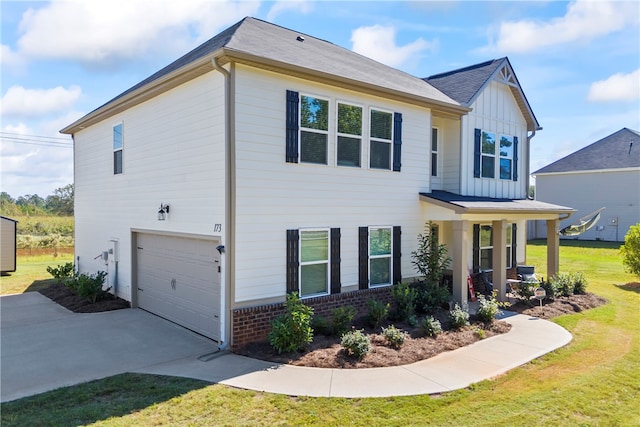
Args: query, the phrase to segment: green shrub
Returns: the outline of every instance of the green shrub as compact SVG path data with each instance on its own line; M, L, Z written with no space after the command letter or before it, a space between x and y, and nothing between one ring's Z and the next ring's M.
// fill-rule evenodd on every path
M441 322L432 316L426 316L421 323L421 327L425 335L432 337L436 336L442 332Z
M64 280L64 283L72 292L81 297L86 298L89 302L94 303L101 297L108 292L110 288L104 290L103 287L107 273L104 271L98 271L97 273L93 274L80 273Z
M585 294L587 286L588 286L588 282L586 278L582 272L575 272L571 274L571 279L573 286L573 294Z
M275 318L271 324L272 328L267 337L269 344L280 353L304 350L309 343L313 340L313 330L311 327L311 318L313 314L313 309L300 301L298 294L294 293L287 294L285 304L285 313Z
M479 327L474 327L473 329L473 333L481 340L486 338L486 334L485 330Z
M620 253L625 270L630 273L640 277L640 223L637 223L629 228L624 240L624 244L620 248Z
M411 287L406 283L399 283L392 286L391 291L396 307L395 315L400 320L408 320L415 313L417 293L417 290Z
M451 295L446 287L440 286L436 284L429 284L428 282L424 282L417 285L417 307L426 313L432 313L437 311L451 299Z
M545 290L545 301L553 301L555 298L557 294L556 289L553 282L549 280L544 282L544 278L539 285Z
M400 348L403 344L407 335L407 333L401 330L396 328L396 327L392 325L386 328L382 328L382 334L388 344L395 348Z
M497 291L493 291L491 296L486 297L483 295L478 295L478 299L479 305L476 315L480 321L487 323L491 323L494 319L497 314L502 314L500 308L502 304L496 300Z
M557 273L549 279L552 283L555 289L556 295L564 296L566 297L571 296L574 292L574 283L572 277L570 273Z
M330 336L333 334L333 330L329 322L325 317L317 315L318 316L314 315L311 320L310 326L313 330L314 334L319 335Z
M449 313L449 320L453 329L458 329L463 327L469 325L469 313L463 309L456 303L453 309Z
M412 263L417 271L423 276L428 284L437 286L440 282L444 272L450 264L451 259L447 254L447 249L445 245L438 242L437 226L433 222L429 221L426 225L424 234L418 234L418 246L417 250L411 253Z
M350 329L352 322L356 314L356 310L355 307L349 305L345 306L338 307L332 310L332 325L333 333L339 336L346 332Z
M368 336L364 334L362 330L354 330L346 333L342 336L341 343L342 347L346 350L347 354L355 357L359 359L363 358L369 351L371 346L370 340Z
M46 270L50 274L56 279L57 283L62 284L65 279L73 277L74 271L74 265L71 261L67 263L63 264L56 267L47 266Z
M368 313L367 317L368 321L372 327L377 328L388 318L389 311L390 307L389 303L385 304L379 301L374 299L370 299L367 303Z

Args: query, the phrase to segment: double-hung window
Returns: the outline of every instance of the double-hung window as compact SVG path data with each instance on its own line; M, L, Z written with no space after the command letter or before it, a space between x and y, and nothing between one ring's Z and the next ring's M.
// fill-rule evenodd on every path
M113 171L114 175L123 173L123 126L121 122L113 127Z
M474 269L489 270L493 269L493 256L494 246L492 229L492 225L475 224L474 227L474 258L473 265ZM506 268L513 268L517 263L516 256L517 232L516 234L517 226L515 223L508 223L506 230Z
M436 128L432 128L431 149L431 176L436 177L438 176L438 161L439 155L438 157L439 152L438 129Z
M302 95L300 98L300 161L306 163L327 164L329 108L329 101L311 96Z
M344 166L361 167L361 150L363 109L359 106L339 102L337 106L337 166Z
M512 180L512 170L514 147L514 141L512 136L501 135L500 140L500 145L499 149L500 157L499 163L500 171L500 179L507 180Z
M495 134L490 132L482 131L481 142L482 155L481 160L481 169L483 178L495 178L495 164L496 142L496 138Z
M329 272L329 229L319 229L317 230L300 230L300 297L306 297L316 295L328 294Z
M482 270L488 270L492 269L493 265L493 246L492 225L480 225L479 236L479 240L480 244L479 249L479 268Z
M371 109L370 114L370 168L377 169L383 169L390 170L392 165L393 121L393 117L392 113Z
M392 231L391 227L371 227L369 230L369 270L370 274L369 281L370 286L378 286L391 284L392 266Z

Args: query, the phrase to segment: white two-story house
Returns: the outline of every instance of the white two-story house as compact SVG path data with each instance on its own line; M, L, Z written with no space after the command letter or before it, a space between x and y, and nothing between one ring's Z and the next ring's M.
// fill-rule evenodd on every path
M507 58L422 80L320 39L252 18L246 18L61 131L73 135L75 150L76 265L82 272L108 271L109 286L134 305L173 321L217 341L237 346L263 337L288 292L296 292L318 310L347 303L362 307L369 297L388 298L390 284L416 276L410 258L427 221L434 221L453 259L452 271L454 298L466 302L468 269L490 269L503 298L507 269L525 261L526 220L547 220L551 230L572 209L527 200L529 140L539 127ZM550 271L557 268L557 235L550 234ZM464 97L456 90L465 84Z

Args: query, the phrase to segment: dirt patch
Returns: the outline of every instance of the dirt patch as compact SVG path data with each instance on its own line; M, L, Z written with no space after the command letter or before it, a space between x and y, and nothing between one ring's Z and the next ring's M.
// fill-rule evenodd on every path
M86 298L79 297L71 292L68 288L61 284L55 283L47 287L37 291L55 302L71 311L78 313L91 313L116 310L124 308L130 308L130 303L123 299L116 297L111 294L104 295L94 303L89 302Z
M305 352L296 352L279 354L266 342L251 343L235 352L254 358L278 363L312 367L333 368L368 368L405 365L432 357L440 353L466 346L482 339L508 332L512 327L504 321L495 321L488 325L481 322L474 322L470 325L459 330L446 330L435 338L424 336L420 328L402 324L396 324L397 328L407 331L409 335L400 349L396 349L388 345L378 330L367 328L361 319L355 326L356 329L363 329L371 338L371 350L363 359L358 360L346 354L340 344L340 338L334 337L316 336ZM528 315L547 319L561 315L579 312L605 304L608 300L593 294L557 298L555 301L544 304L542 310L538 307L522 303L511 306L508 310ZM438 317L446 327L446 313L441 313ZM530 303L535 304L537 299Z
M591 293L577 294L570 297L558 297L552 302L545 302L540 308L538 300L532 299L529 304L522 302L512 305L508 310L528 315L545 319L549 319L566 314L572 314L600 306L607 303L606 299Z

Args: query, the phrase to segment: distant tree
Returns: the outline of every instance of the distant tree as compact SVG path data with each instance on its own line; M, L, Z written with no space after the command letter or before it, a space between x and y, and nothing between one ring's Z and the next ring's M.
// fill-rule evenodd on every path
M66 186L55 190L53 195L47 196L45 203L48 210L58 215L69 216L73 216L74 212L74 184L69 184Z
M45 208L45 200L37 194L32 195L28 194L27 195L18 197L15 203L19 206L32 206L38 208Z
M631 226L625 237L624 243L620 249L620 254L623 258L623 263L625 270L639 277L640 277L640 223Z
M528 192L529 198L534 199L535 197L535 185L530 185L529 188L529 194Z
M1 192L0 195L0 203L4 204L7 203L11 204L15 204L15 199L12 198L9 194L5 192Z

